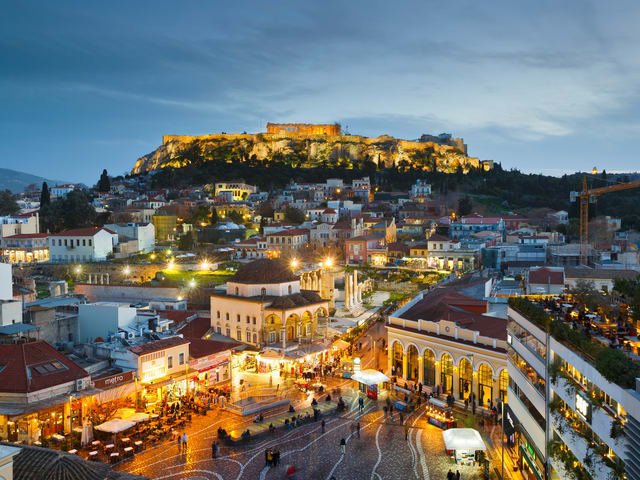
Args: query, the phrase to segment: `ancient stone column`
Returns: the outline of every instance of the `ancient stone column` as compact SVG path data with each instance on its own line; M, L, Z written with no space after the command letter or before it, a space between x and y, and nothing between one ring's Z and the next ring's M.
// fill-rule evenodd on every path
M349 309L351 308L351 304L350 283L350 274L347 272L345 272L345 277L344 284L345 282L344 301L345 309Z
M353 278L354 288L353 295L354 305L360 305L358 289L359 291L358 280L358 274L357 270L354 270L353 274Z

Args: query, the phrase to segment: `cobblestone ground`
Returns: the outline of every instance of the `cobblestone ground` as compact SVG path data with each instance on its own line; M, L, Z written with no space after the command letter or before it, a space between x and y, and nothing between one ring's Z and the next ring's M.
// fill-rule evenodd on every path
M134 460L119 465L117 469L158 479L285 479L287 465L295 465L298 479L329 479L333 476L336 480L385 479L445 479L447 470L457 468L445 454L441 430L427 423L419 410L405 420L410 424L409 439L405 441L405 433L397 418L393 421L384 418L378 403L367 400L364 412L357 413L355 390L347 390L342 396L354 406L348 414L327 418L325 433L321 432L321 423L312 423L287 432L279 431L272 437L255 438L248 446L224 447L218 459L211 459L211 445L218 427L238 428L251 422L227 413L215 411L206 416L194 417L193 423L187 428L189 443L186 453L181 453L175 443L165 443L136 455ZM264 454L267 447L279 448L282 461L278 467L266 469ZM460 471L463 479L481 478L478 468L462 467ZM341 437L347 439L346 454L342 456L339 445ZM360 439L352 430L356 421L361 423Z
M405 433L396 416L394 421L383 418L382 403L366 400L364 413L357 413L357 392L351 388L352 381L335 380L327 382L330 389L341 386L344 398L351 406L350 412L339 416L326 417L326 430L322 434L320 422L308 424L287 432L279 429L274 436L254 438L247 446L223 447L217 460L211 459L211 445L220 426L229 431L251 424L251 418L242 418L221 410L213 410L205 416L194 416L193 421L186 429L189 439L186 453L180 453L176 443L164 443L136 455L134 459L118 465L116 469L157 479L179 480L194 479L247 480L284 479L288 464L296 467L298 480L330 480L333 476L337 480L376 480L445 479L449 469L456 470L456 466L445 454L441 430L429 424L419 410L405 419L410 425L409 438L405 441ZM265 468L265 450L270 447L277 448L281 451L281 464L277 467ZM363 368L374 367L378 361L382 366L386 360L384 352L376 352L378 359L374 359L373 352L363 354ZM459 467L463 480L482 478L481 471L476 467ZM286 390L295 407L300 406L308 399L295 389ZM377 325L369 332L378 337L384 336L384 326ZM339 444L342 437L347 441L346 454L342 456ZM358 420L361 424L360 439L351 429ZM283 412L275 411L264 414L268 423L269 416Z

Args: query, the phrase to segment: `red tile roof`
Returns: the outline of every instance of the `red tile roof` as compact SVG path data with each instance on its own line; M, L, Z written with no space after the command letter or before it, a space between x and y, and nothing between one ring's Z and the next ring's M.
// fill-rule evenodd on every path
M542 267L537 269L530 269L528 276L528 284L543 284L564 285L564 270L552 270L546 267Z
M6 239L19 239L38 238L46 238L50 236L50 234L46 233L35 233L31 234L19 234L3 237Z
M453 321L459 326L466 329L478 331L483 336L505 340L507 319L481 315L487 312L487 302L464 295L457 291L455 287L436 288L424 296L425 297L405 312L399 317L414 321L421 320L436 322L444 320Z
M289 236L306 235L310 234L308 229L300 228L292 228L294 229L289 229L280 231L273 233L267 234L267 236Z
M211 328L211 319L207 317L198 317L190 321L185 322L178 327L179 333L190 340L192 340L195 338L201 339Z
M60 236L65 237L69 236L80 237L92 237L97 234L101 229L111 234L115 234L116 233L106 228L100 227L87 227L85 228L81 228L62 231L57 233L51 234L51 236Z
M241 343L235 342L217 341L195 338L191 339L190 350L190 358L200 358L204 357L235 348L241 345Z
M171 348L190 343L191 342L187 339L178 336L164 339L153 341L138 345L130 347L129 350L133 353L137 355L144 355L155 352Z
M0 392L27 393L53 387L87 377L90 375L82 368L45 341L38 341L20 344L0 344Z
M191 318L197 317L197 311L191 310L160 310L156 312L163 318L173 320L175 324L179 324L184 322Z

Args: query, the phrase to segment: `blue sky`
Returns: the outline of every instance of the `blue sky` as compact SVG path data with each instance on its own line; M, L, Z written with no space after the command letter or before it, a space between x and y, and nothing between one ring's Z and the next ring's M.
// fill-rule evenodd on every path
M351 133L416 138L423 133L451 132L466 139L471 155L502 162L504 167L553 174L589 169L595 165L608 171L640 171L636 145L640 127L640 28L640 3L631 1L497 1L486 2L292 1L61 1L3 1L0 19L0 166L56 178L94 183L103 167L117 175L130 169L137 158L159 146L162 134L200 134L224 131L263 131L266 121L341 122Z

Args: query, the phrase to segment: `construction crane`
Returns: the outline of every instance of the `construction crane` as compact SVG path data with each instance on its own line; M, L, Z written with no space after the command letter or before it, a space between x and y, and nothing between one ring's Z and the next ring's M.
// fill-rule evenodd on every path
M613 184L608 186L593 188L589 188L587 182L587 175L584 175L583 182L582 191L579 192L575 191L570 192L570 201L575 202L578 198L580 201L580 265L588 265L589 247L588 229L589 219L589 203L596 203L597 197L603 194L636 188L640 188L640 181ZM593 172L594 176L598 171L594 166Z

